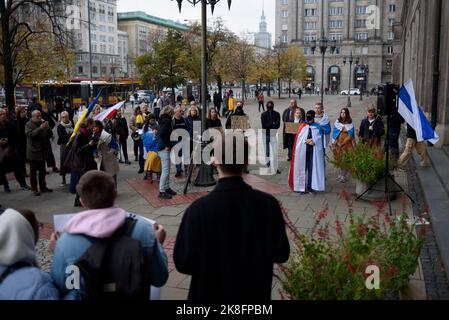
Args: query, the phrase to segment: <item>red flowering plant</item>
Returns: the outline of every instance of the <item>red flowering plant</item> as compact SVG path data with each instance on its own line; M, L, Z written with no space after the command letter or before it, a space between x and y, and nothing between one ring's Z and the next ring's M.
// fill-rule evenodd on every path
M338 218L334 221L330 222L327 208L315 214L315 222L309 234L300 234L290 220L285 212L287 227L293 236L293 249L289 262L283 266L279 266L280 273L275 274L282 284L281 294L284 298L304 300L361 300L382 299L389 295L406 289L410 276L414 274L417 268L420 254L424 241L422 232L415 233L415 225L410 223L406 214L396 217L391 217L385 213L386 202L373 202L377 209L377 213L373 216L368 218L354 215L352 205L347 192L343 190L342 195L349 209L347 223L342 222Z

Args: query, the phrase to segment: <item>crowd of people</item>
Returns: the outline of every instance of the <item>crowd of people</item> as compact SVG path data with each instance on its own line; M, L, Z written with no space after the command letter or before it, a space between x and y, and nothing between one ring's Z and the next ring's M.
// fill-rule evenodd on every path
M157 95L152 105L143 104L134 107L129 124L121 111L103 121L95 119L103 110L97 105L90 116L82 122L72 141L75 125L69 112L62 110L57 123L37 104L31 106L29 114L25 108L17 108L15 114L9 114L7 109L0 109L0 145L2 152L0 180L5 192L11 192L6 175L12 171L22 190L30 190L35 196L52 191L46 184L47 167L61 174L61 184L65 185L70 175L70 191L76 195L74 205L86 209L69 220L62 234L53 233L49 246L54 255L50 276L39 270L34 249L39 233L39 224L33 211L8 209L0 214L0 299L98 299L110 297L129 299L148 299L151 286L161 287L166 283L168 276L167 256L162 246L166 236L163 226L133 215L115 206L119 163L130 164L127 143L130 136L133 142L134 160L139 163L139 172L146 181L159 181L159 198L170 199L177 194L171 187L171 150L182 141L171 141L173 130L184 129L193 140L202 112L207 112L206 128L232 129L233 116L245 116L243 101L234 102L232 91L228 91L225 98L214 95L214 107L202 110L193 99L187 106L181 100L176 107ZM288 260L290 250L281 209L277 200L272 196L255 190L244 182L243 174L248 172L248 141L240 146L234 136L231 150L223 143L222 158L213 158L219 178L217 186L207 196L192 203L186 211L180 226L174 251L175 266L181 272L192 276L189 299L270 299L273 265ZM326 176L326 151L329 144L335 156L355 148L357 142L379 147L385 132L384 123L374 107L368 107L367 116L356 131L349 108L342 108L332 127L323 105L318 102L313 110L303 110L294 98L281 115L271 100L266 103L260 118L262 126L266 131L264 138L266 165L279 175L277 131L282 130L284 147L290 160L289 185L295 193L325 192ZM409 128L406 149L398 163L403 168L415 146L422 156L422 165L427 165L426 150L413 139L413 129ZM58 170L51 145L55 126L61 159ZM73 265L81 269L82 281L73 280L68 272ZM215 101L219 97L225 105L226 121L222 124L219 107ZM186 174L186 168L182 162L176 165L175 178ZM348 180L348 173L342 170L336 179L343 184ZM244 163L237 161L237 150L243 148L245 156ZM397 130L386 141L396 147ZM26 182L28 162L30 187ZM390 126L403 122L398 118ZM210 211L211 203L217 210ZM230 151L234 157L225 157Z

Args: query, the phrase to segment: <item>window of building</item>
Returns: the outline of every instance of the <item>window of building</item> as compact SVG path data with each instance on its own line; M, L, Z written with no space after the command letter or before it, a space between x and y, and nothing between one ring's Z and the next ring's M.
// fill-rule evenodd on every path
M394 40L395 39L394 32L388 32L388 40Z
M387 51L389 55L393 55L394 53L393 46L388 46Z
M97 66L93 66L92 71L92 72L96 74L97 72L98 74L98 67Z
M304 41L307 42L316 40L316 34L306 33L304 35Z
M364 19L359 19L355 21L355 27L358 28L366 28L366 20Z
M282 10L282 17L287 18L288 16L288 10Z
M288 0L282 0L282 4L284 5L288 5Z
M368 38L368 33L366 32L357 32L355 35L355 39L358 40L367 40Z
M82 66L78 66L78 74L83 74L83 67Z
M393 19L389 19L389 26L393 27L392 26L394 25L395 21L394 17Z
M338 16L343 15L343 7L332 7L330 8L329 9L329 15L332 16Z
M306 4L317 3L318 0L304 0L305 5Z
M311 9L305 9L305 14L303 15L308 16L317 16L317 9L313 8Z
M100 42L106 42L106 36L102 35L100 35Z
M339 54L337 55L341 54L341 48L339 47L338 46L335 50L334 54Z
M114 43L115 41L114 37L110 37L112 36L108 37L108 42L110 43Z
M369 47L367 46L363 47L361 49L361 54L363 55L367 55L369 52Z
M356 14L366 14L367 12L367 6L356 6Z
M310 30L313 29L311 30L317 29L317 22L305 22L304 27L306 30Z
M282 36L282 42L284 43L288 43L288 36L289 35L285 34L283 35Z
M341 20L333 20L329 21L329 28L343 28L343 21Z
M304 55L308 55L309 51L309 48L305 47L304 50Z
M395 13L396 11L396 5L394 4L390 4L389 7L389 12L391 13Z
M106 32L106 26L104 25L99 25L99 31L104 32Z
M330 33L329 36L330 40L332 40L341 41L343 38L343 34L341 33Z
M282 31L287 31L288 29L288 25L287 24L283 24L281 28Z

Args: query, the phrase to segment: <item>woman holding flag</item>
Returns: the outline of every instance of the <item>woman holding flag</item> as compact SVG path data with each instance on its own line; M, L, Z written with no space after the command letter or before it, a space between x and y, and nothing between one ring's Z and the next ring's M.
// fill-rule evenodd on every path
M334 158L337 158L340 154L345 153L349 150L355 147L355 133L354 127L350 113L348 108L343 108L340 113L340 117L336 121L334 125L332 143L334 154ZM347 182L347 172L342 169L336 181L343 183Z

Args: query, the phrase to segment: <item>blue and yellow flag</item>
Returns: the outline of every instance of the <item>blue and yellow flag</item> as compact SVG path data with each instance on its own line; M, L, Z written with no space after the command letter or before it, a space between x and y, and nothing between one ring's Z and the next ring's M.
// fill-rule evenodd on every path
M96 98L91 102L89 106L79 118L76 124L73 132L66 146L69 146L72 142L76 135L79 130L81 123L86 119L87 119L90 114L91 113L98 102L99 99L102 91L102 89L99 91Z

